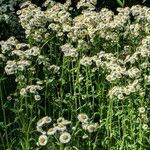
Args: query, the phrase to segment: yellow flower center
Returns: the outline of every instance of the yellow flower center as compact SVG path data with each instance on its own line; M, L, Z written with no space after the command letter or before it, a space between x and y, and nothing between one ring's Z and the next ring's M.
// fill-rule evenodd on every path
M44 137L43 139L42 137L40 140L40 143L44 143L45 141Z
M68 139L68 136L67 135L63 135L63 139L66 140Z

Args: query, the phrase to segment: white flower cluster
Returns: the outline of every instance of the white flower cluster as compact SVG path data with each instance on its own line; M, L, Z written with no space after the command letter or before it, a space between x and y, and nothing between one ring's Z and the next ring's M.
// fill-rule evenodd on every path
M48 136L55 135L57 135L58 136L59 134L59 139L61 143L68 143L71 139L71 135L68 131L67 133L67 125L71 124L71 121L69 121L63 118L64 117L60 117L57 119L57 123L53 125L54 126L47 129L49 130L45 131L44 132L43 128L46 124L49 125L52 121L51 117L46 116L42 118L37 122L37 126L36 127L38 132L42 133L43 134L39 136L39 139L37 145L42 146L46 145L47 143Z
M127 55L125 60L124 61L125 63L129 63L133 64L141 59L145 59L150 57L150 36L149 35L145 37L144 37L141 42L141 45L137 47L135 52L131 55Z
M8 0L10 1L1 0L0 3L0 14L5 13L9 11L14 11L14 6L18 3L22 1L20 0Z
M68 10L69 10L69 6L71 5L71 1L69 0L67 0L66 3L62 4L60 3L56 3L54 4L49 8L45 11L45 15L49 23L48 28L48 29L52 29L50 30L55 31L57 36L59 37L64 36L62 35L66 32L69 32L71 30L71 26L72 18L70 17L71 15Z
M78 55L78 53L76 49L71 45L67 43L61 46L61 50L64 54L65 57L69 56L72 57L77 57Z
M78 42L78 40L89 39L92 43L95 37L102 38L106 40L110 40L118 42L119 38L118 38L121 31L125 38L138 36L141 31L149 34L149 29L150 21L148 11L149 13L149 7L143 7L138 5L130 8L129 7L123 8L117 8L118 14L116 15L111 11L103 7L99 12L95 11L95 6L97 2L96 0L92 0L88 1L82 0L77 3L77 8L83 7L81 14L78 15L72 18L69 10L72 8L70 6L72 1L68 0L64 4L58 3L51 1L46 1L44 5L49 5L45 11L41 11L40 8L28 1L28 2L23 3L21 7L22 9L17 12L19 16L21 24L25 30L27 36L28 38L31 34L35 40L40 40L45 37L49 36L49 29L55 32L58 37L61 37L66 34L70 42L71 41ZM132 15L134 20L135 22L130 21Z
M26 2L21 4L21 10L18 10L17 13L19 16L20 22L22 26L25 30L26 35L27 39L29 36L36 40L37 41L41 41L43 37L41 36L46 33L47 29L46 30L45 26L47 22L47 20L46 19L43 11L41 11L41 8L36 6L37 5L32 4L30 1L26 1Z
M99 123L94 123L90 121L89 123L89 118L88 117L85 113L81 113L80 115L79 113L77 117L80 123L81 121L82 124L82 129L83 129L89 132L90 133L95 132L97 130L98 124Z
M14 37L10 37L7 41L1 41L0 44L2 52L3 55L7 57L8 60L7 60L5 68L5 73L6 71L7 75L16 74L17 72L24 71L31 66L32 62L32 58L39 55L40 53L40 52L39 48L35 46L31 47L30 46L29 44L21 43L18 42Z
M23 96L27 96L29 93L34 95L34 99L37 101L41 100L41 96L40 96L38 91L43 89L43 86L39 85L29 85L25 88L22 88L20 91L20 95Z
M83 56L80 60L80 64L84 66L91 66L92 64L92 58L87 56Z
M33 4L29 1L26 2L21 5L21 10L18 10L17 13L19 15L21 26L25 29L26 37L28 38L29 36L33 38L33 39L37 41L41 41L44 37L46 39L50 36L49 31L50 33L49 29L53 30L51 31L57 31L57 36L62 36L63 34L63 32L68 31L70 26L70 13L66 11L71 4L71 1L69 0L64 4L58 3L53 2L55 1L48 2L50 1L47 1L42 5L46 6L50 4L46 11L42 11L40 8Z
M138 109L142 122L142 128L143 130L147 130L149 128L148 124L149 122L149 118L147 116L145 107L139 107Z
M144 92L144 90L140 85L140 80L136 79L138 80L134 80L131 84L130 82L127 86L115 86L111 89L109 91L108 95L110 98L111 100L114 96L116 97L120 100L124 100L126 96L128 96L133 93L136 93L141 95L139 96L143 96Z
M77 4L77 9L81 8L82 7L87 7L88 10L95 10L95 5L97 4L97 0L79 0Z
M116 80L116 79L120 79L123 75L127 75L126 67L124 65L123 61L119 59L118 59L111 53L107 53L103 51L102 51L96 55L91 57L83 56L84 57L80 59L80 64L84 66L88 66L92 65L92 62L95 62L96 66L96 68L101 68L105 70L109 73L106 78L109 82L112 82Z

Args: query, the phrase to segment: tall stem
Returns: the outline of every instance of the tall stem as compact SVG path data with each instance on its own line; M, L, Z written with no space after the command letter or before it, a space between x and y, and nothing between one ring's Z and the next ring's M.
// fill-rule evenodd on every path
M5 140L6 140L7 147L8 145L9 141L8 143L8 139L7 126L6 128L7 125L6 114L5 110L3 106L4 106L3 99L2 85L3 84L2 81L2 77L0 80L0 94L1 104L3 116L4 124Z

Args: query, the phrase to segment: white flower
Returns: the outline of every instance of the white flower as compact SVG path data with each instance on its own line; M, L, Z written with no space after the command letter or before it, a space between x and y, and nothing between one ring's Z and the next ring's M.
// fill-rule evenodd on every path
M133 67L128 70L128 74L130 78L139 77L140 75L140 70L138 68L134 67Z
M64 117L59 117L57 120L57 124L67 125L72 123L70 122L72 121L69 121L63 118Z
M74 130L75 132L76 128L75 125L74 127L73 125L72 130Z
M88 116L84 113L82 113L77 116L79 117L77 117L80 122L85 123L87 122L88 118Z
M59 131L63 131L62 132L66 130L66 126L62 124L58 124L55 128Z
M82 128L85 130L87 130L88 124L86 123L82 123Z
M57 131L56 128L49 128L47 132L47 135L54 135L56 132Z
M98 125L97 123L92 123L88 125L87 128L88 132L91 133L95 131L96 131L96 129Z
M37 122L37 126L41 127L42 126L46 123L45 122L43 118L42 118Z
M83 56L84 57L80 59L80 64L84 66L88 66L92 65L92 58L91 57L87 57Z
M90 4L91 2L94 6L95 5L97 4L97 0L90 0Z
M50 123L52 121L51 117L47 116L43 118L45 121L45 123Z
M64 118L63 117L59 117L57 120L58 125L60 122L61 124L63 120L64 122Z
M145 108L144 107L140 107L139 109L139 113L144 113L145 112Z
M123 100L124 98L123 94L118 94L118 96L117 96L119 100Z
M27 95L26 89L24 88L23 87L20 91L20 95L23 96Z
M59 138L60 142L63 143L67 143L71 140L71 136L70 133L66 132L65 132L61 134Z
M52 121L51 117L46 116L42 118L37 122L37 126L43 126L43 125L51 122Z
M34 94L34 99L37 101L41 100L41 96L37 94L35 96Z
M67 43L63 45L62 44L61 49L64 54L64 56L77 57L78 55L78 53L76 49L71 45Z
M47 144L47 141L48 139L46 135L43 135L39 136L39 137L38 141L39 145L43 146Z
M142 128L145 130L149 129L148 128L148 125L147 124L143 124Z

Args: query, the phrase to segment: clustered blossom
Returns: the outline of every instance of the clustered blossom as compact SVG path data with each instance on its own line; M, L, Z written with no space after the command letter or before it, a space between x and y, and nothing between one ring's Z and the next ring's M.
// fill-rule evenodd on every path
M150 49L149 51L150 43L150 36L149 35L145 37L141 40L141 42L140 46L137 47L135 52L131 55L127 55L125 60L124 61L125 63L129 63L133 64L139 60L143 59L144 58L148 58L150 55ZM145 63L149 63L147 62L149 61L145 62Z
M127 71L125 66L122 60L118 59L111 53L107 53L103 51L102 51L96 55L91 57L83 56L80 60L80 64L84 66L90 66L94 63L96 64L96 68L94 69L98 68L102 68L103 70L107 70L108 74L109 73L106 77L106 79L110 82L112 82L116 80L121 78L123 75L127 75Z
M40 8L28 1L21 5L21 9L17 12L19 16L21 24L25 30L27 37L32 36L35 40L39 41L43 38L49 37L49 30L54 31L59 38L66 34L70 42L71 41L77 42L80 40L84 40L89 37L92 43L96 37L102 38L107 40L111 40L117 43L119 39L118 37L121 31L125 32L122 37L127 38L131 35L135 38L142 32L149 33L148 27L150 23L148 15L149 8L145 7L142 7L138 5L130 8L129 7L123 8L117 8L118 14L116 15L111 11L103 7L99 12L95 10L95 6L97 2L96 0L92 1L88 1L82 0L77 3L77 9L81 8L82 10L81 14L77 15L73 19L69 11L71 8L70 6L72 1L68 0L64 4L53 2L55 1L46 1L44 5L48 8L44 12ZM134 24L130 21L131 15L138 21ZM137 12L139 13L134 13Z
M71 139L71 137L70 133L66 132L63 132L60 136L59 140L61 141L59 142L66 144L64 143L68 143Z
M121 100L125 99L125 97L131 95L129 94L136 93L141 95L139 96L143 96L144 92L142 88L139 83L141 82L139 80L135 80L131 83L130 83L126 86L114 86L111 90L110 88L108 96L110 97L111 100L113 97L117 97L120 101Z
M88 116L84 113L81 113L80 115L79 113L77 117L80 123L81 121L82 124L82 129L84 129L84 130L89 132L90 133L95 132L97 130L98 124L99 123L94 123L90 121L89 120Z
M46 11L42 11L40 8L33 4L29 1L22 3L21 8L21 10L18 10L17 14L19 15L21 26L25 29L26 37L33 37L33 39L37 41L41 41L44 37L46 39L51 35L49 34L50 30L54 31L58 31L57 36L62 36L65 31L70 27L70 13L66 11L71 4L71 1L69 0L64 4L58 3L53 2L55 1L48 2L50 1L46 1L43 5L44 6L50 5L49 6ZM60 26L63 25L64 27Z
M20 8L22 9L17 11L18 16L19 14L20 22L22 26L25 30L26 35L27 39L29 36L32 37L37 41L41 41L44 35L45 33L46 35L47 28L46 30L45 26L47 22L47 20L46 19L43 11L41 11L40 7L38 7L30 2L31 1L27 1L23 3L22 3L20 7L22 7Z
M49 126L52 122L52 118L48 116L46 116L44 117L39 120L38 120L36 128L38 132L42 133L43 134L39 136L39 139L37 145L39 146L43 146L47 144L47 140L49 136L55 135L59 135L59 139L61 143L68 143L71 139L71 135L67 130L69 124L71 124L71 121L64 119L66 118L60 117L57 119L57 123L53 124L53 126L48 128L46 132L43 128L46 124L47 125Z
M82 7L87 7L88 10L95 10L95 5L97 4L97 0L79 0L77 4L77 9L80 9Z
M76 49L71 45L66 43L67 44L65 44L61 46L61 50L64 54L65 57L69 56L72 57L77 57L78 55L78 53Z
M92 64L92 58L91 57L83 56L80 60L80 64L84 66L91 66Z
M21 88L20 93L21 96L27 96L29 93L33 95L35 100L37 101L41 100L41 95L40 97L39 91L43 89L43 86L39 85L29 85L24 88Z
M48 140L48 137L45 135L40 135L38 141L37 145L39 146L39 145L43 146L47 144Z
M18 40L13 37L11 37L6 41L1 41L0 44L2 52L3 55L7 57L8 60L7 60L5 68L5 71L7 75L15 74L21 71L25 71L26 69L30 68L30 67L32 63L32 59L40 54L40 51L38 47L36 46L30 47L30 45L25 43L19 43ZM9 58L11 59L8 59ZM13 58L15 59L12 59Z
M143 130L147 130L149 128L148 123L149 123L149 119L147 113L147 111L145 107L139 107L138 109L140 116L140 118L142 122L141 121L142 125L142 128Z

